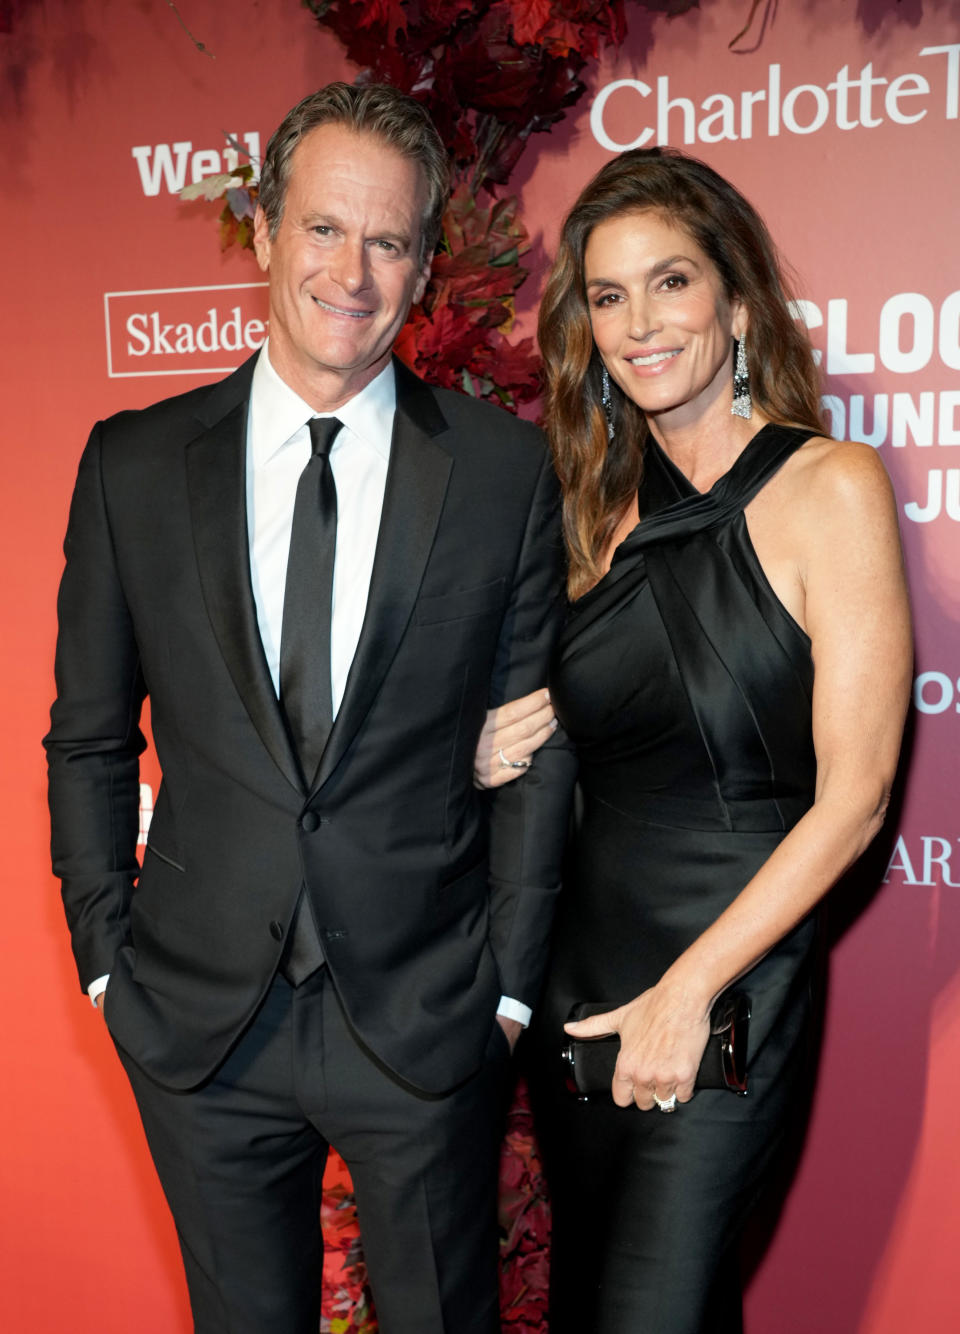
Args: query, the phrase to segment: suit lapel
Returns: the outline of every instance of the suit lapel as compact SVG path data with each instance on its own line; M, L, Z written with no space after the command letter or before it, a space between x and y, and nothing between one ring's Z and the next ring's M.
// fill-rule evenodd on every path
M449 453L431 438L447 426L432 391L396 360L397 406L381 522L364 622L340 707L313 785L320 787L334 771L364 719L399 646L413 610L441 514L453 461Z
M214 388L202 414L208 428L186 448L187 481L195 550L206 608L228 670L262 742L285 777L299 792L303 790L299 767L286 732L261 643L250 577L246 508L246 440L248 403L253 360Z

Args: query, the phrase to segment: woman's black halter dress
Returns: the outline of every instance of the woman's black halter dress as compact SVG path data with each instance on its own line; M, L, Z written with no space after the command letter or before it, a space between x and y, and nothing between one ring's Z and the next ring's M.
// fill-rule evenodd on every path
M811 729L812 664L809 639L775 596L759 564L747 531L743 508L812 432L766 425L707 494L698 493L651 439L639 495L641 522L618 548L609 574L575 604L555 659L550 690L558 715L579 749L581 801L557 920L548 985L534 1022L532 1087L554 1200L551 1334L727 1334L740 1328L741 1297L736 1241L796 1113L802 1116L809 1085L815 922L808 918L741 981L752 1001L748 1097L703 1090L673 1115L617 1108L608 1100L579 1104L565 1091L558 1059L564 1018L577 1000L624 1002L657 982L667 967L728 905L812 803L816 771Z

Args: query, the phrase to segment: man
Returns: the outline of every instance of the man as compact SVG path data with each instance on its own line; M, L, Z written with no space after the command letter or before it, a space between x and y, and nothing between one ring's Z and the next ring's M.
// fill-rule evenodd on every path
M536 997L558 870L569 756L548 746L525 779L483 799L471 784L471 760L486 708L540 685L558 618L560 578L555 485L537 431L485 404L427 387L390 356L395 337L424 288L447 194L447 164L437 134L418 104L387 87L332 85L297 105L270 141L262 175L255 248L271 292L267 348L223 382L97 424L81 462L65 547L55 701L48 738L54 854L82 984L102 1008L135 1091L152 1153L178 1228L197 1331L316 1334L319 1312L319 1188L328 1145L336 1145L353 1172L372 1287L384 1334L497 1331L494 1206L498 1099L510 1046ZM162 780L140 877L135 860L141 703L148 692Z

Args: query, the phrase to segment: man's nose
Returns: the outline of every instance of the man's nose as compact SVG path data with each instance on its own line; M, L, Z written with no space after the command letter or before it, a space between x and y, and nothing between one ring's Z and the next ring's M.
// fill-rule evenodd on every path
M367 280L367 255L362 240L346 238L338 248L330 272L335 282L346 292L352 294L362 290Z

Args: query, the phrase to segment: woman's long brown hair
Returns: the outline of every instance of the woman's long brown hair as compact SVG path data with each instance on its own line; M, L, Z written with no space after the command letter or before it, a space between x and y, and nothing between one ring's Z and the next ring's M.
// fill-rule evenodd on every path
M590 234L599 223L623 214L654 210L685 230L715 265L729 299L739 298L748 313L747 356L751 393L757 406L772 421L809 428L822 435L819 377L808 338L790 313L788 291L775 248L758 213L730 183L703 163L674 149L628 150L606 165L585 188L564 222L558 253L541 302L538 333L546 380L545 423L564 497L564 529L570 557L568 586L571 597L581 596L600 576L600 559L637 488L648 429L640 409L612 383L614 435L610 441L601 398L602 363L593 341L584 278L584 254Z

